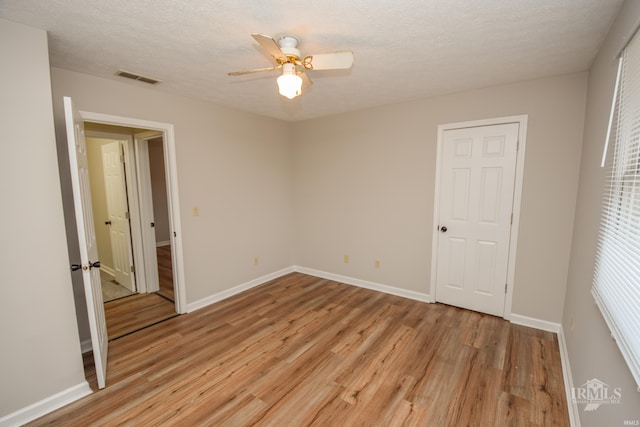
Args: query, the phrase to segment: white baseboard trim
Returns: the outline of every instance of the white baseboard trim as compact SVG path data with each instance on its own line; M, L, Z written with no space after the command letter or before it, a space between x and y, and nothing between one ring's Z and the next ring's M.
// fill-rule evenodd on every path
M321 271L299 266L294 266L294 271L313 276L335 281L359 287L377 291L384 293L402 297L423 302L432 303L433 301L429 294L412 291L387 285L377 283Z
M281 270L266 275L217 293L192 303L187 304L187 313L194 311L225 299L247 290L295 271L293 267L288 267Z
M110 267L103 264L101 264L100 269L105 273L115 278L115 271Z
M82 354L92 351L92 342L90 338L82 341L81 342L81 350Z
M162 241L156 242L156 247L170 246L169 245L171 244L170 240L168 241Z
M239 293L283 276L293 272L298 272L359 287L377 291L410 299L429 303L433 302L429 294L421 293L381 284L354 278L321 271L299 266L291 266L255 279L220 292L192 303L187 304L187 312L192 312L235 295Z
M570 426L575 427L580 427L581 425L579 415L579 411L577 403L572 400L571 390L573 389L574 385L572 377L572 372L570 367L568 350L562 325L561 324L557 335L562 367L563 377L569 415Z
M561 324L538 319L512 313L510 317L510 322L516 324L555 333L559 332L561 328Z
M20 426L82 398L92 393L91 389L87 381L78 384L17 411L0 418L0 427Z
M574 386L570 367L567 347L562 324L551 322L516 314L511 314L511 323L534 328L550 332L556 333L557 336L562 368L563 377L569 416L570 426L575 427L581 427L577 403L572 400L571 391Z

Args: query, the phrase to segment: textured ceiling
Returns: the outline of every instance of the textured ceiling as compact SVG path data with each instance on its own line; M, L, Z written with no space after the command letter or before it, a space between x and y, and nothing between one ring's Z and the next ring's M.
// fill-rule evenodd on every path
M622 0L328 0L321 1L252 0L0 0L0 17L49 31L51 66L90 74L168 92L206 100L216 104L290 121L300 120L499 84L587 70L622 4ZM254 31L276 37L287 35L298 37L303 55L353 49L356 62L351 70L309 72L314 85L299 98L288 100L278 94L276 85L277 71L230 78L226 72L271 66L270 59L250 36ZM114 76L118 68L148 75L164 81L156 87Z

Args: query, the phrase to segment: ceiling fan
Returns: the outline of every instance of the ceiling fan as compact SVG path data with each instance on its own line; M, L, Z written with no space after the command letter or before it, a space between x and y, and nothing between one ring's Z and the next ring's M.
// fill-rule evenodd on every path
M344 69L351 69L353 62L353 51L347 51L310 55L302 57L300 52L297 48L298 40L291 36L284 36L277 41L270 36L256 33L251 35L277 62L276 66L251 70L228 73L229 77L261 72L283 69L282 75L277 80L280 94L290 99L302 94L302 87L309 87L312 83L305 71Z

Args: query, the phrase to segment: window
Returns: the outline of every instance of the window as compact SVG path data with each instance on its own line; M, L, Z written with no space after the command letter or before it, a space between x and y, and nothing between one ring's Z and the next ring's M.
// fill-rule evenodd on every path
M640 386L640 37L635 36L623 50L618 77L616 96L611 117L610 136L613 142L609 149L607 165L609 170L604 197L592 293L638 385Z

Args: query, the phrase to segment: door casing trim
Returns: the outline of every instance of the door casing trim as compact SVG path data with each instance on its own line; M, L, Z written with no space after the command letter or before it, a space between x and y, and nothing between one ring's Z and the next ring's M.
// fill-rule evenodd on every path
M133 118L83 111L79 111L82 120L92 122L118 126L155 130L163 133L165 156L165 164L168 189L169 220L171 235L170 234L173 256L173 269L176 304L176 311L180 314L186 313L186 295L182 238L180 209L177 172L176 148L173 124L164 123Z

